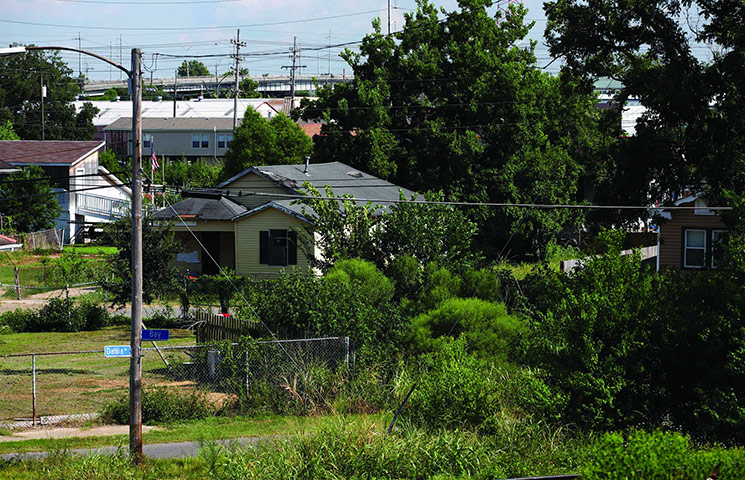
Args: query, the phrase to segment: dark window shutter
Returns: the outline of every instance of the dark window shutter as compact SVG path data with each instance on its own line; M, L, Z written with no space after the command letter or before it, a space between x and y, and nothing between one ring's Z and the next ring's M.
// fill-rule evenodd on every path
M260 264L269 264L269 231L260 231Z
M297 231L288 231L288 265L297 265Z

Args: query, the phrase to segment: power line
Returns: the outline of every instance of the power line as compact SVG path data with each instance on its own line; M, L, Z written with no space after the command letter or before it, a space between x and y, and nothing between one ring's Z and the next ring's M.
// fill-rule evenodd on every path
M300 194L283 194L241 190L242 196L250 195L272 197L279 197L298 200L307 199L315 199L327 201L347 201L368 202L384 204L404 204L475 207L520 208L549 209L621 210L699 210L703 207L689 206L658 206L606 205L574 204L550 204L528 203L482 202L444 201L414 200L396 200L373 198L369 198L317 196L311 196ZM706 206L705 210L720 211L731 211L733 207L725 206ZM229 192L226 196L230 197Z
M88 0L53 0L56 1L68 3L91 4L116 5L177 5L200 4L213 4L239 2L245 0L186 0L164 1L155 0L139 1L132 1L124 0L120 1Z
M245 28L294 24L336 19L377 13L385 9L376 9L365 11L328 16L296 20L290 20L238 25L198 27L124 27L102 26L71 25L24 21L0 19L0 22L16 24L48 27L69 28L95 30L112 30L135 31L151 30L155 28L161 31L185 31L208 30L217 30Z
M0 185L4 184L17 183L33 183L41 181L51 181L66 180L78 178L89 177L99 177L103 175L100 172L95 174L90 174L72 175L53 177L43 177L31 179L25 179L21 178L17 179L4 179L0 180ZM110 175L124 175L130 173L125 171L126 172L109 172Z
M103 189L107 188L111 188L111 185L105 185L103 186L89 187L85 188L66 190L61 191L44 193L21 196L8 197L4 197L0 198L0 203L4 201L15 200L23 200L42 197L49 196L54 196L65 195L71 193ZM127 183L122 183L121 186L127 186L131 188L131 184Z

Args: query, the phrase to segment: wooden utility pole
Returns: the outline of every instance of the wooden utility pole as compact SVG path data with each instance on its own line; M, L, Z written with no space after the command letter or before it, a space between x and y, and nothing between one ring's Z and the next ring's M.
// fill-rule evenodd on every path
M141 50L132 48L131 57L131 79L133 106L132 171L132 285L130 387L130 453L135 463L140 464L143 458L142 445L142 361L141 352L143 288L142 241L142 135L141 112L142 93L141 86L142 77L141 64Z
M177 115L177 102L176 98L177 84L178 70L176 70L174 74L173 98L173 117L175 118Z
M240 64L240 46L246 46L246 42L240 42L240 28L237 31L236 41L231 39L231 43L235 45L236 51L234 56L235 62L234 72L235 76L234 106L233 125L233 130L235 131L237 127L238 109L239 82Z
M40 80L41 90L40 94L41 98L40 104L41 108L41 130L42 140L45 140L45 120L44 103L44 99L46 95L46 88L44 84L43 73L43 69L41 69L40 74Z
M306 65L297 65L298 55L297 41L297 37L295 35L293 38L293 47L289 50L293 53L290 57L292 61L292 66L282 66L282 68L286 68L290 69L290 95L291 99L290 110L293 110L295 105L295 98L296 70L302 68L306 68Z
M391 2L392 1L388 0L387 13L388 13L387 18L387 30L389 36L391 33Z

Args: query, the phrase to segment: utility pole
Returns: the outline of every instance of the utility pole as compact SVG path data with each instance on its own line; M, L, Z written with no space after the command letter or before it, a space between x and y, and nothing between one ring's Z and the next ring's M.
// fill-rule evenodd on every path
M142 259L143 250L142 245L142 138L141 109L142 96L141 83L141 50L132 48L131 57L131 79L133 106L132 171L132 285L130 385L130 452L136 464L140 464L143 458L142 445L142 359L141 355L143 270Z
M177 86L177 82L178 70L176 70L174 74L174 78L173 97L173 117L176 118L177 114L177 102L176 98Z
M41 111L41 130L42 140L45 140L45 120L44 103L44 99L46 95L46 87L44 84L43 73L43 69L41 69L40 72L41 99L40 103Z
M391 0L388 0L387 7L387 12L388 14L387 19L388 35L392 34L391 33Z
M237 31L236 41L231 39L231 43L235 45L236 51L234 56L235 62L235 72L234 70L235 78L234 104L233 127L234 132L237 128L238 106L239 85L240 59L240 46L246 46L246 43L240 41L240 28Z
M331 42L332 34L331 30L329 30L328 41L328 66L327 75L330 76L331 74Z
M297 38L295 35L293 38L293 47L289 50L293 53L290 57L292 61L292 66L282 66L282 68L290 68L290 93L291 101L290 110L293 110L295 105L295 96L296 70L302 68L306 68L306 65L297 65L298 55L297 42Z
M80 93L83 93L83 86L82 65L82 53L79 53L79 75L80 89ZM78 50L82 49L81 43L82 39L81 37L81 33L79 32L77 39L79 44L78 46Z

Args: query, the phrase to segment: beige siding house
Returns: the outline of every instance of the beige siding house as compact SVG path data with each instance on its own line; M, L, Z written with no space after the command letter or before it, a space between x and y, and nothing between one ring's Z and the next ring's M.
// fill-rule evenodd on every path
M717 268L718 248L721 236L727 229L717 213L706 208L704 200L695 196L689 196L676 201L675 206L694 207L699 207L691 210L683 210L663 211L662 215L666 220L660 227L659 264L660 268L678 268L686 270L695 270Z
M303 195L303 185L307 181L320 191L329 185L337 195L348 194L360 199L371 198L380 199L382 205L398 200L402 191L409 198L412 192L338 162L317 164L252 167L210 190L186 192L184 200L156 214L156 218L174 222L173 230L184 245L184 251L178 256L177 265L180 270L192 274L216 274L222 268L229 268L242 275L275 276L284 269L294 267L309 267L311 263L303 250L298 247L298 233L313 221L312 213L304 213L301 206L294 204L292 196ZM318 256L314 248L310 255Z

